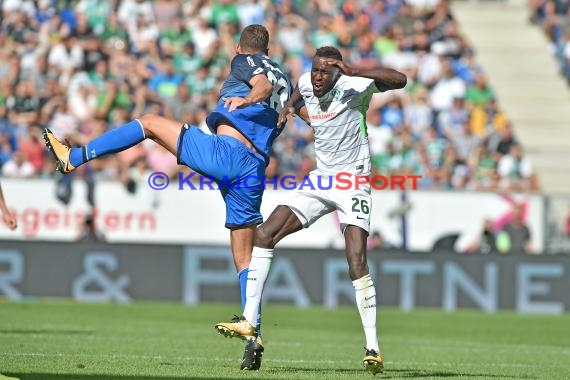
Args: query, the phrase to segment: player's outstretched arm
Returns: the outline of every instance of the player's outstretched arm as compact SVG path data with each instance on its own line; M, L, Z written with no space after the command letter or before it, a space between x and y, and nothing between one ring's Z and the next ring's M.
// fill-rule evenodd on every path
M355 76L367 78L374 80L377 88L382 91L398 89L402 88L407 84L407 79L405 75L393 69L381 68L365 69L361 69L350 66L344 62L333 58L327 58L326 60L328 64L336 66L342 71L342 73L348 76Z
M225 101L225 107L229 107L229 111L231 112L238 108L242 108L262 101L271 96L273 90L273 86L267 77L263 74L259 74L254 76L250 79L249 83L252 87L250 91L247 95L243 97L233 97L224 99Z
M283 126L287 119L287 116L294 114L298 115L309 125L309 120L308 115L304 101L300 92L299 86L297 85L294 90L292 95L284 107L281 111L279 115L278 122L278 126Z

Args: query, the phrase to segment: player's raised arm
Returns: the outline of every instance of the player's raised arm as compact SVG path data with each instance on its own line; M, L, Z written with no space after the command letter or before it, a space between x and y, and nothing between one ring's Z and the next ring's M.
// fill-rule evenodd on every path
M393 69L383 68L361 69L350 66L343 61L332 58L326 58L326 64L337 66L345 76L355 76L367 78L374 80L377 88L382 91L398 89L402 88L407 84L407 79L405 75Z

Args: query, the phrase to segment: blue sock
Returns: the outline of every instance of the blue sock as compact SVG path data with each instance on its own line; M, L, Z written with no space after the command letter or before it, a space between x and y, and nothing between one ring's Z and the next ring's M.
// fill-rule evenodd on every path
M246 301L246 292L248 272L248 268L243 268L238 274L238 276L240 284L240 288L242 307L242 311L245 307ZM257 328L258 336L261 336L261 306L260 304L259 310L259 314Z
M111 130L105 133L91 141L86 146L71 149L70 158L70 162L75 168L95 158L125 150L139 143L145 139L143 128L138 119Z
M240 284L240 291L241 297L242 311L245 307L246 301L246 291L248 272L248 268L243 268L238 274L238 276Z

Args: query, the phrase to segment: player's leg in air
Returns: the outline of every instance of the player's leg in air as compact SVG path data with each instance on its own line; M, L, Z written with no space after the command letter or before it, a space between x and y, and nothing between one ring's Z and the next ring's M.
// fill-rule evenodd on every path
M224 186L220 185L226 208L226 227L230 229L231 248L239 280L242 297L242 307L245 306L245 296L248 273L248 267L253 247L253 239L256 227L263 219L259 210L263 191L261 182L257 184L252 182L252 177L261 180L264 173L265 163L263 157L245 146L234 138L223 135L210 135L203 133L198 127L190 127L179 122L153 115L147 115L105 133L81 147L73 148L59 141L48 128L44 132L44 141L55 158L57 170L63 173L69 173L90 160L127 149L149 137L164 147L177 157L177 161L199 172L232 185L236 185L235 180L241 178L248 178L247 186ZM260 369L263 349L259 328L254 343L247 343L241 365L242 369ZM217 127L222 130L222 124ZM222 154L214 152L226 152Z
M54 157L57 170L65 174L72 172L78 167L93 159L125 150L141 142L147 138L154 140L176 156L178 138L183 123L178 122L154 115L145 115L122 126L105 133L91 141L84 146L73 148L59 141L49 129L44 130L43 137L46 145Z

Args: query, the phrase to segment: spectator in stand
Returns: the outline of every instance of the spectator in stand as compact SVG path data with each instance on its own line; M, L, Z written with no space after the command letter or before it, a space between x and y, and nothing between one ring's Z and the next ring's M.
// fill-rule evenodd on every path
M447 111L451 109L453 99L458 98L463 98L465 95L465 83L459 78L454 76L453 69L449 60L444 60L442 67L442 74L441 76L432 89L430 94L431 104L435 111L438 112Z
M211 45L213 45L217 38L217 34L215 30L211 28L208 22L204 17L200 16L197 21L197 26L191 30L192 38L197 54L201 56L205 56Z
M41 130L37 128L31 128L28 135L21 140L20 148L24 155L26 160L30 162L34 169L34 173L37 174L41 172L44 166L44 162L45 152L44 145L41 139Z
M189 87L186 83L180 83L178 86L177 95L169 101L169 105L172 115L175 120L189 120L190 114L196 111L196 103L195 99L192 99L191 94Z
M428 175L432 178L434 187L440 188L442 187L446 177L446 172L444 166L446 156L445 155L448 144L447 140L437 136L437 131L434 129L430 129L424 139L423 146L426 154Z
M379 109L370 108L367 112L367 130L373 169L378 169L379 172L386 173L386 171L382 170L384 164L387 159L387 148L388 142L392 139L393 133L391 128L383 124L382 123L381 113Z
M454 66L454 70L455 74L459 77L468 85L472 85L475 81L475 77L476 73L481 72L482 68L477 63L475 59L475 55L473 49L467 47L459 59L455 61Z
M175 72L172 62L168 61L163 63L162 70L158 71L154 76L150 78L149 85L149 89L155 93L161 98L167 100L173 99L177 97L178 89L184 79L183 75Z
M393 97L387 105L381 109L383 125L390 127L388 128L394 129L402 125L404 121L404 114L402 108L401 102L397 97Z
M16 86L14 95L7 97L6 101L6 105L11 115L11 121L15 124L22 127L28 127L34 125L37 120L37 109L39 105L39 99L34 96L36 91L35 90L34 82L30 80L20 80Z
M497 152L500 156L505 155L509 153L512 145L519 144L514 136L512 128L510 124L511 123L507 123L504 128L492 134L489 138L487 148L492 152Z
M287 175L291 175L295 176L297 172L297 168L299 168L303 158L300 152L296 148L296 144L294 139L290 137L284 137L280 143L275 145L274 149L280 157L280 172L281 176Z
M34 167L26 158L25 154L20 150L18 150L13 153L12 158L5 163L2 167L2 175L6 177L21 178L29 178L34 176L35 172Z
M263 24L265 17L265 8L263 3L259 0L240 0L237 5L237 11L240 22L240 29L242 29L249 25L254 24Z
M531 12L530 21L540 26L543 30L551 42L551 49L559 63L561 73L566 79L570 86L570 7L567 1L539 0L533 0L528 3Z
M456 149L458 159L463 162L467 162L471 156L475 153L477 148L480 144L481 140L478 136L474 135L469 120L463 122L462 128L460 133L456 133L451 140Z
M478 137L487 138L494 133L499 132L505 128L508 123L506 116L498 107L497 99L494 97L489 98L484 107L475 107L471 113L471 119L470 121L474 132Z
M492 184L492 179L496 176L497 162L496 157L492 154L489 151L483 143L475 149L474 154L470 157L469 162L471 170L474 174L474 180L473 187L477 190L486 190L491 188Z
M503 182L503 187L508 190L515 191L527 190L531 188L532 182L533 170L530 161L527 157L523 156L522 148L517 143L510 146L510 153L501 158L498 164L498 172Z
M179 14L180 12L180 5L179 1L167 0L156 0L153 5L153 11L155 18L156 24L159 30L163 32L173 26L179 27L178 21L180 20Z
M433 124L433 114L431 109L428 105L428 96L426 88L419 88L411 97L412 99L404 109L405 113L404 117L406 125L409 125L414 139L421 140L426 132Z
M52 47L48 56L48 64L58 71L65 75L64 82L68 80L74 69L78 69L82 67L84 63L84 50L78 42L74 34L67 28L62 28L61 41Z
M465 95L465 99L467 103L474 107L483 107L494 97L494 93L492 89L488 87L486 76L481 72L476 72L475 75L475 82L467 88L467 91Z
M460 97L454 97L451 108L448 110L443 111L438 114L438 127L440 132L448 139L452 141L456 139L456 137L463 134L465 123L469 121L469 112L465 106L464 98Z
M0 167L3 167L5 163L9 162L11 160L15 150L15 147L11 143L11 139L9 133L0 133Z

